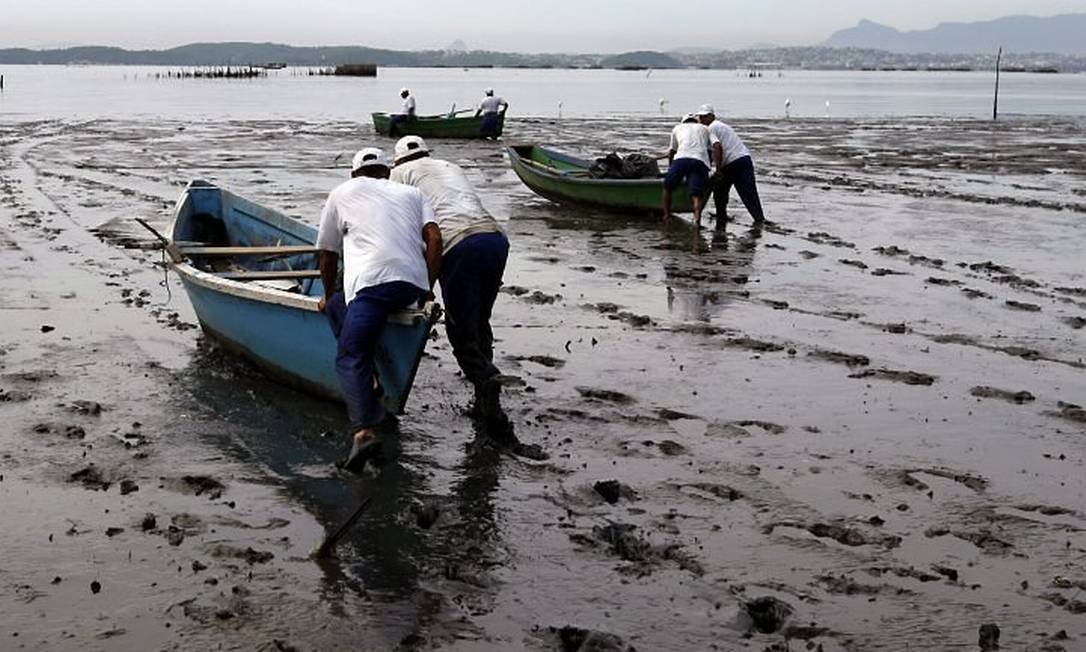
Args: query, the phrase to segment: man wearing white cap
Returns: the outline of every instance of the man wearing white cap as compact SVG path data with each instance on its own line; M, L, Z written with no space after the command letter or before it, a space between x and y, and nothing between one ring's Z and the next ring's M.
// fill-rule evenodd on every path
M501 115L508 109L508 104L503 98L495 96L493 88L487 88L484 92L484 98L480 104L479 108L476 112L476 116L482 115L483 118L480 131L480 135L486 138L497 138L499 134L500 130Z
M685 182L689 194L692 200L695 224L700 226L704 199L708 189L710 166L709 153L714 141L708 129L700 123L695 115L691 113L685 115L679 124L673 128L667 157L670 166L664 178L663 205L663 222L669 224L672 217L671 202L673 190Z
M429 203L419 190L389 181L389 165L383 152L376 148L364 148L352 158L351 179L333 189L324 206L317 239L320 272L325 294L318 306L328 317L337 342L336 372L344 395L353 436L352 447L343 466L358 471L378 444L376 428L386 417L374 374L374 358L378 340L390 313L414 305L430 292L440 267L441 235ZM335 292L340 255L343 259L343 292Z
M707 127L716 140L713 145L713 160L716 167L716 173L712 179L714 198L717 216L716 229L723 229L727 222L727 206L731 187L734 185L744 205L752 217L756 226L764 223L765 219L757 188L754 168L750 152L731 126L717 119L713 105L704 104L697 111L698 120Z
M509 435L508 420L499 403L499 371L493 363L493 334L490 324L492 310L500 288L509 250L509 242L496 220L487 212L463 170L454 163L432 158L424 140L417 136L406 136L395 144L395 165L390 179L418 188L431 204L440 227L444 249L440 275L442 294L446 309L445 324L453 352L465 376L475 387L475 410L477 415L484 418L492 435Z
M415 99L410 93L409 89L405 87L400 90L400 96L402 100L402 109L401 113L390 116L389 129L389 136L394 137L398 134L398 126L403 123L416 119L416 103Z

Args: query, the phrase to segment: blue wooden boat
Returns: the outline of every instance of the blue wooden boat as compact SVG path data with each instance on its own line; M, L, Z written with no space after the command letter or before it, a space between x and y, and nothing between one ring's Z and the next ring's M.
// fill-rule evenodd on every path
M256 364L271 376L298 389L336 400L342 397L334 366L337 345L327 320L317 307L324 290L317 271L316 228L202 181L192 181L177 201L168 250L204 332L230 351ZM416 310L402 311L391 316L378 346L376 365L388 412L402 414L431 328L441 309L430 302Z

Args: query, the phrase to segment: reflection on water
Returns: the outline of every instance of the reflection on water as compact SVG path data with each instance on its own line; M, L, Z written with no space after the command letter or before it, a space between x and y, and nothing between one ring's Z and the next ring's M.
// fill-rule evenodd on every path
M762 233L761 227L755 226L737 235L722 229L715 229L707 239L699 229L691 229L689 237L692 242L689 253L668 249L664 261L668 311L681 320L709 322L737 298L746 296L745 286L752 276L755 251Z

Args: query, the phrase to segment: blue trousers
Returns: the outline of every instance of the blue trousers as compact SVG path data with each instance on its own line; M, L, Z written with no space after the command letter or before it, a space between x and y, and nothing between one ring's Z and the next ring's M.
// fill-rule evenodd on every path
M484 137L497 137L499 128L500 116L498 113L483 113L480 130L480 135Z
M493 334L490 324L492 310L500 288L509 250L509 242L504 234L496 232L472 235L457 244L443 256L440 278L441 289L446 311L445 317L446 331L456 359L467 379L477 386L500 372L493 363Z
M335 293L327 303L325 312L337 342L336 370L347 408L352 432L375 426L385 418L385 410L374 387L376 348L389 314L412 305L424 295L425 291L408 282L396 281L362 289L348 305L342 292Z
M764 221L764 216L757 188L754 167L751 157L744 156L723 167L722 174L715 181L713 191L718 223L723 224L726 219L730 190L734 185L743 203L755 222Z
M407 114L394 114L390 116L389 129L389 135L390 137L398 135L399 129L398 130L399 125L409 122L415 119L415 116Z

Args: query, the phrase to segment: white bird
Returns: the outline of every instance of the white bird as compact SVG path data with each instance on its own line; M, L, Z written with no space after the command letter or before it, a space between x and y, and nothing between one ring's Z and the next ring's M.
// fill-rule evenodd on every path
M826 118L830 118L830 101L827 100L825 104L826 110Z
M792 102L790 98L789 98L785 100L785 112L786 118L790 117L790 110L791 104Z
M562 118L562 114L563 102L559 101L557 106L558 112L558 118L560 119Z
M661 115L664 115L666 112L666 107L669 101L665 98L661 97L659 100L659 107Z

